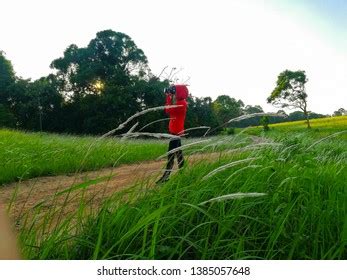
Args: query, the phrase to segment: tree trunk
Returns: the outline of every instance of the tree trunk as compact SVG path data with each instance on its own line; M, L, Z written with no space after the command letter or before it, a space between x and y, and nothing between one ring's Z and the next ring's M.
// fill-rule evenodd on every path
M311 127L308 114L307 107L307 103L305 99L304 102L304 107L302 108L303 110L303 112L306 118L307 128L310 129Z
M308 113L305 109L304 112L304 114L306 118L307 128L310 129L311 127L309 119Z

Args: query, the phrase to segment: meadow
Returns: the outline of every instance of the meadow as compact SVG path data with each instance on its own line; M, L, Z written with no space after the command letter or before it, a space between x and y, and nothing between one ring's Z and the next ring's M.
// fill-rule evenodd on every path
M307 126L306 121L300 121L286 122L274 124L269 125L270 129L270 132L268 136L271 136L271 132L275 132L286 133L300 133L304 132L314 138L322 138L329 135L343 131L347 129L347 116L339 116L335 117L323 118L309 120L312 128L309 130L306 129ZM248 133L256 135L260 135L263 131L263 129L260 125L259 127L253 127L248 130ZM344 133L338 137L347 140L347 135Z
M96 170L107 167L112 167L139 162L153 160L166 153L167 150L168 140L162 139L149 139L143 140L134 138L125 140L119 137L105 138L100 137L82 136L63 135L44 133L35 133L10 130L0 129L0 187L2 184L43 176L51 176L63 174L72 174L85 171ZM204 152L213 151L217 149L222 150L228 148L228 141L224 141L221 137L211 137L208 139L184 139L185 145L192 145L193 150L202 150L199 152ZM210 143L209 145L199 144L200 141ZM218 142L217 148L211 143Z
M327 119L313 121L311 130L288 124L275 125L267 134L259 128L245 129L241 134L212 139L213 151L218 151L220 155L212 160L206 160L187 165L164 184L155 187L148 181L142 181L105 199L96 211L88 211L88 202L81 199L79 208L64 216L61 222L53 227L48 226L55 217L39 205L35 209L35 214L27 217L18 232L23 256L30 259L347 259L347 253L347 150L345 117L331 121ZM130 141L123 143L131 155L131 149L150 150L152 146L145 149L140 145L155 145L156 149L151 155L146 154L143 159L133 157L134 161L153 158L166 150L165 144L159 145L155 143ZM97 159L100 153L91 151L84 160L85 154L90 139L80 139L87 142L74 168L83 160L90 161L93 168L103 167L93 163L95 154ZM200 143L199 149L206 152L212 143ZM112 159L122 163L120 153L112 155ZM254 143L254 134L263 141ZM65 160L70 161L73 156L69 152ZM54 144L56 136L48 136ZM20 145L16 144L18 150L16 155L20 154ZM12 160L7 152L7 160Z
M101 139L89 136L81 137L66 135L59 135L44 133L37 133L23 132L11 130L0 130L0 185L6 183L41 176L74 173L89 170L96 170L104 167L115 166L147 160L152 160L165 152L167 148L167 144L163 141L149 140L128 140L125 142L118 138Z

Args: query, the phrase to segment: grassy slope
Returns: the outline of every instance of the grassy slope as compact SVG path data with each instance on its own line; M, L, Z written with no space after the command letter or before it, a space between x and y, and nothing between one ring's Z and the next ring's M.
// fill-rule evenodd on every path
M334 133L342 131L347 130L347 116L342 116L338 117L334 117L315 119L310 120L311 125L313 129L307 130L306 128L307 126L305 121L286 122L282 123L274 124L269 125L270 129L270 132L291 133L295 132L300 133L304 132L311 136L315 138L319 138L327 136ZM263 130L261 126L248 129L248 133L252 134L257 135L261 134ZM343 134L338 137L347 140L347 134Z
M0 130L0 185L9 182L47 175L56 175L91 170L96 170L104 167L117 166L121 164L126 164L155 159L167 152L168 143L169 139L161 140L129 140L123 141L118 138L99 139L95 137L82 137L42 133L26 133L18 131L6 130ZM207 139L183 139L182 145L190 144L197 141L209 141L210 146L203 151L214 151L214 144L223 140L223 137L214 137ZM199 144L187 149L191 151L203 148L206 144ZM220 151L229 147L228 141L224 141L225 142L217 147Z
M55 175L80 171L98 169L103 167L154 159L165 152L168 144L164 141L130 141L122 142L118 139L104 139L99 141L94 137L78 137L41 133L26 133L17 131L5 130L0 130L0 184L17 180L47 175Z
M224 151L221 160L213 164L204 162L197 166L187 168L158 189L150 191L138 200L139 189L134 186L133 193L125 193L128 200L134 197L133 203L124 203L121 193L106 202L98 215L85 217L81 213L71 215L70 219L78 219L79 223L66 223L38 241L37 237L42 235L41 229L23 231L21 237L24 253L28 258L95 259L262 259L347 259L347 231L346 206L347 196L347 142L342 138L327 139L318 143L313 131L300 130L293 133L282 133L278 131L272 135L281 145L258 150L227 155ZM228 200L200 205L201 202L224 195L238 192L265 192L266 196L255 198L246 198L239 200ZM249 162L243 162L205 179L204 176L224 164L247 158L257 158Z

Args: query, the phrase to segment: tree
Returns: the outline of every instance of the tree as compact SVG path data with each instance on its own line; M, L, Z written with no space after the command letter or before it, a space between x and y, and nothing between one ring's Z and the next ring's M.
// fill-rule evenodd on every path
M200 97L202 98L192 96L188 98L188 108L186 120L186 128L191 128L203 126L207 126L211 128L214 128L218 126L218 122L213 110L213 105L211 97ZM189 132L189 136L202 136L208 130L204 129L205 130L198 129L200 130L193 130ZM220 131L216 130L213 132L216 133Z
M57 76L61 83L62 91L72 94L72 98L78 99L88 94L100 94L108 86L116 85L121 86L125 86L129 84L132 76L144 76L149 69L147 65L147 59L141 48L140 50L128 35L110 30L107 30L96 33L96 38L92 39L86 48L79 48L73 44L68 47L64 52L64 56L55 60L51 64L51 68L58 70Z
M258 117L254 117L246 119L239 121L236 123L235 124L236 127L242 127L255 126L260 124L261 117L257 116ZM253 106L252 105L248 105L243 108L242 113L246 115L249 114L259 113L263 113L264 112L261 106L257 105Z
M143 51L139 49L128 35L110 30L106 30L97 33L96 38L92 39L86 48L80 48L75 45L71 45L64 51L64 56L53 61L51 67L57 70L57 79L60 84L60 89L64 94L66 103L63 109L67 125L67 132L100 134L112 129L132 115L148 106L148 104L157 104L161 96L164 87L162 82L156 79L150 72L147 59ZM159 95L156 89L160 88ZM164 101L160 100L160 105Z
M2 104L0 102L0 128L3 127L15 127L16 121L15 117L9 110L9 109Z
M27 104L27 108L29 109L31 113L28 118L26 129L53 131L56 130L59 126L61 114L61 109L63 101L63 96L59 93L58 88L58 84L54 75L50 75L42 78L30 83L27 90L25 94L29 101Z
M8 101L9 91L9 87L14 84L16 79L15 77L15 73L13 69L12 63L8 60L6 58L4 52L0 51L0 104L6 105Z
M226 123L231 119L239 116L242 115L242 108L244 107L244 103L240 100L237 100L227 95L221 95L217 97L217 98L213 103L213 110L217 118L219 125L225 124Z
M30 100L29 100L27 95L26 94L27 91L29 86L30 80L20 79L21 78L17 79L16 78L16 82L12 84L8 88L7 102L6 105L10 112L15 116L16 120L16 127L21 128L25 128L25 126L23 122L23 120L27 118L28 116L27 106Z
M260 122L263 127L263 129L265 132L270 130L269 125L269 117L267 116L263 116L262 118L261 116Z
M9 107L9 103L10 89L15 83L16 78L15 77L15 73L13 69L12 63L6 58L4 52L0 51L0 127L15 127L16 119L14 115L11 111Z
M60 117L61 115L61 107L64 99L58 90L57 82L53 74L47 77L43 77L33 82L28 79L17 78L15 83L8 87L9 93L7 99L7 104L8 112L15 117L17 127L30 130L37 130L56 131L61 121Z
M253 105L247 105L243 110L244 114L262 113L264 112L261 106L259 105L251 106Z
M334 111L333 116L342 116L347 115L347 111L343 108L340 108L336 111Z
M275 88L267 99L267 102L270 103L276 107L294 109L298 109L302 110L305 116L308 128L310 128L310 125L307 107L307 96L306 92L305 87L306 82L308 81L306 76L305 71L296 71L284 70L278 77Z

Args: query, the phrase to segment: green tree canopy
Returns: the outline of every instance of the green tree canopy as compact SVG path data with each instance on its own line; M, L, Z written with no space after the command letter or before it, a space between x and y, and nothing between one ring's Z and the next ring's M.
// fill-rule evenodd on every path
M247 105L243 110L244 113L247 114L259 113L263 113L264 112L261 106L259 105L251 106L253 105Z
M15 74L12 64L8 59L7 60L3 51L0 51L0 103L4 104L8 102L9 88L10 86L15 83Z
M333 116L342 116L347 114L347 112L344 108L340 108L336 111L334 111Z
M310 128L307 106L307 96L306 92L305 85L308 81L304 70L295 71L285 70L278 76L275 88L267 99L267 102L270 103L276 107L294 109L301 109L306 117L307 123L308 128Z
M29 80L19 79L10 88L9 103L8 101L9 108L16 117L17 121L17 126L23 128L33 130L39 130L54 131L56 124L60 122L58 119L59 111L62 105L63 99L58 91L55 79L53 75L49 75L48 77L43 77L33 82Z
M213 110L217 118L219 124L221 125L227 122L231 119L239 116L242 115L242 110L244 106L244 104L241 100L237 100L227 95L221 95L217 97L217 98L213 103Z
M116 85L121 86L129 85L131 76L144 76L149 70L147 63L147 59L143 51L139 49L130 37L126 34L110 30L106 30L97 33L96 38L92 39L86 48L80 48L73 44L68 47L64 52L64 56L55 60L51 64L52 68L58 70L57 73L58 78L61 82L62 89L67 93L72 93L74 97L80 97L89 94L100 94L108 86Z
M218 126L218 122L213 110L212 99L209 97L194 97L192 96L188 98L188 108L186 120L186 128L192 128L196 127L205 126L212 128L212 129ZM207 129L201 129L197 130L188 132L190 136L200 136L204 135L207 131ZM216 133L220 131L215 131Z
M114 128L133 114L149 106L157 106L162 104L161 93L166 84L160 81L151 74L146 56L142 50L138 48L132 39L126 34L110 30L106 30L97 33L95 38L91 40L87 47L81 48L71 44L64 52L64 56L53 61L51 67L57 70L57 79L60 84L60 89L64 94L67 102L64 108L64 115L76 121L66 120L68 132L89 133L103 133Z

